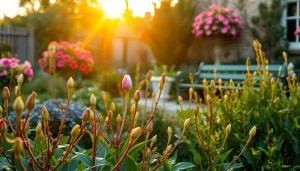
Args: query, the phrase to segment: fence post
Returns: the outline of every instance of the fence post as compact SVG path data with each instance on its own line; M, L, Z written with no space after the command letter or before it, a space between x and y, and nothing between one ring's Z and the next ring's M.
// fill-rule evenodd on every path
M28 29L28 57L27 57L29 61L30 61L32 65L35 65L35 50L34 46L35 48L34 40L35 36L34 38L34 30L32 29Z

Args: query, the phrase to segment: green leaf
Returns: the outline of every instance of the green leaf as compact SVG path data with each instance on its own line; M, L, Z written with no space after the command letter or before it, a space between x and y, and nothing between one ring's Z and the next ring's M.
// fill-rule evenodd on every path
M171 168L171 171L178 171L182 169L187 169L192 168L197 166L192 163L188 162L181 162L175 165L175 166Z
M230 166L228 170L233 169L237 169L245 167L240 163L236 163L234 164L231 166ZM224 165L226 169L230 164L231 163L226 163Z
M81 162L85 164L86 166L91 167L92 167L92 161L90 157L82 153L76 152L75 152Z
M98 156L96 157L105 158L106 153L106 149L105 148L100 141L97 146L97 152L100 152L96 155Z
M74 171L72 170L77 170L78 168L79 161L76 159L72 159L68 162L64 162L66 163L64 164L62 169L63 171L67 171L71 170Z
M84 171L90 171L91 169L96 167L98 171L99 170L103 168L101 167L102 168L97 168L100 166L109 166L109 164L104 158L100 158L96 157L96 165L95 166L84 169Z
M125 140L123 144L122 142L122 148L121 146L120 154L124 154L125 151L129 142L130 138L130 136L127 136L126 140Z
M123 162L121 168L122 171L124 170L125 171L139 171L138 167L137 166L137 165L134 160L131 156L127 156L125 160Z
M35 119L33 118L39 115L39 113L37 113L32 115L28 118L28 123L30 123L32 119Z
M67 144L68 140L69 140L70 136L65 136L61 139L60 144Z
M161 159L163 163L163 171L170 171L170 166L167 159L160 155Z
M253 165L254 165L254 161L253 157L249 152L248 150L245 150L242 155L247 159L247 162ZM244 146L243 144L240 144L240 148L241 150L245 147Z
M169 164L171 165L175 164L177 157L178 150L176 150L172 157L169 159Z
M107 146L107 145L103 139L104 138L99 137L99 139L98 139L102 144L106 150L110 155L110 157L114 160L115 164L117 161L115 157L114 156L114 155L109 146ZM121 154L123 154L122 152Z
M285 127L285 132L286 130L288 134L289 134L292 139L293 143L293 147L296 154L298 155L299 153L298 139L287 129Z
M145 143L150 141L149 139L148 141L144 141L139 143L135 145L129 150L128 154L131 156L132 156L136 154L144 147Z
M191 145L190 142L186 142L187 146L188 144L189 152L190 150L193 154L193 159L195 164L200 165L201 165L201 157L199 153L198 153L194 147L194 146Z
M222 163L223 163L224 159L225 160L232 150L233 149L230 150L225 152L219 155L215 160L213 164L213 167L216 167Z

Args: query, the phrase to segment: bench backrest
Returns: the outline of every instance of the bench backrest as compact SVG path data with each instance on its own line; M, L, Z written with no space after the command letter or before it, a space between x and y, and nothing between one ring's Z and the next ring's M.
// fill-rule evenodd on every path
M198 74L198 78L200 82L201 81L205 78L209 81L213 79L217 81L220 77L223 81L228 81L231 79L237 83L241 83L245 78L245 73L247 72L246 65L206 65L202 62L199 66ZM268 69L270 74L275 75L277 76L279 68L283 65L268 65ZM257 69L257 65L251 65L250 68L251 73L258 70Z

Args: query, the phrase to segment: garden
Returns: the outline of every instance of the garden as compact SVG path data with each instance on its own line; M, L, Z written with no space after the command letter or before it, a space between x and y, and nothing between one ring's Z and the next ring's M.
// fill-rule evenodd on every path
M130 0L110 1L92 1L36 0L40 8L35 8L33 1L20 0L18 8L26 10L26 14L0 18L0 89L2 93L0 104L0 170L41 170L45 171L54 170L70 171L77 170L110 171L174 171L185 170L189 171L204 170L214 171L237 170L300 170L300 107L299 60L291 49L296 43L284 38L286 28L279 25L285 6L277 5L281 0L273 0L270 4L258 3L256 15L251 16L248 10L249 0L233 1L225 0L218 3L210 0L204 1L185 0L149 1L153 10L150 16L135 16L135 10L150 6ZM1 37L6 28L16 28L23 27L33 30L34 36L34 54L38 57L28 58L23 57L29 50L20 49L17 43ZM300 27L294 27L292 33L296 42L299 41ZM122 45L118 44L120 26L125 37L121 37ZM79 38L83 31L87 31L85 38ZM291 2L286 7L289 14ZM100 39L102 43L98 44L96 38ZM250 36L251 40L244 38Z

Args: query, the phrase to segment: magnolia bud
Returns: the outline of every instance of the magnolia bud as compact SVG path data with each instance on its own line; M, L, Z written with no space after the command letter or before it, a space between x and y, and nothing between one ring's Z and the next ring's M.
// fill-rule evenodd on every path
M77 124L72 128L71 133L71 141L75 139L77 137L80 132L80 126L81 125Z
M206 98L208 102L211 100L210 94L209 96L208 94Z
M29 112L35 107L36 101L36 93L34 92L32 92L28 97L25 104L26 108Z
M286 62L287 60L287 56L286 52L283 52L283 57Z
M146 76L146 81L148 81L148 83L151 79L153 74L152 70L149 70Z
M74 81L72 77L71 76L67 82L67 88L69 89L73 89L74 87Z
M234 87L233 86L235 85L232 79L230 79L229 83L230 81L230 86Z
M226 128L226 138L228 136L231 131L231 124L229 124Z
M90 105L93 107L95 107L97 103L97 100L95 96L94 95L93 93L90 97Z
M191 73L189 73L189 77L192 84L194 83L194 75Z
M150 147L151 148L156 141L157 139L157 135L153 136L151 140Z
M37 134L43 133L42 132L42 125L40 121L36 127L36 131L35 129L36 133Z
M139 84L139 85L138 89L141 90L144 86L145 88L146 83L145 79L144 81L143 79Z
M134 94L134 100L137 104L140 99L140 92L141 91L137 90L136 91Z
M24 80L24 78L23 74L20 74L17 79L18 87L19 87L23 84Z
M199 105L196 105L193 111L195 116L196 117L197 117L199 112L199 107L200 109Z
M23 141L20 137L16 137L15 141L12 147L12 150L14 154L17 159L20 159L21 154L23 150Z
M228 94L224 95L224 101L226 102L228 99L228 95L226 95Z
M2 95L2 98L5 100L9 100L10 98L10 92L8 88L9 87L4 87Z
M90 116L90 112L91 112L90 108L88 108L83 112L82 116L82 120L85 124L88 120L89 122Z
M168 154L172 149L172 144L170 144L166 149L166 154Z
M139 112L137 112L135 113L134 122L134 126L135 126L139 118Z
M202 82L203 82L203 85L208 85L207 80L204 78Z
M113 113L110 109L108 112L108 116L110 120L113 116Z
M110 105L110 110L113 112L115 112L115 103L113 101Z
M183 128L184 131L188 129L189 129L190 125L190 118L189 118L185 120L184 125L184 130Z
M140 134L142 130L140 127L135 127L137 128L132 129L130 133L130 138L133 140L135 140Z
M0 137L5 133L7 129L6 124L4 120L5 119L0 119ZM0 141L1 141L1 140L0 139Z
M153 131L153 122L152 121L148 124L147 128L147 132L150 133Z
M171 136L173 132L172 128L170 127L169 126L167 130L168 136Z
M153 148L152 152L155 153L157 149L157 147Z
M152 93L152 97L153 99L156 98L156 92L154 90Z
M215 89L215 84L214 80L211 80L211 81L210 85L211 89Z
M103 120L103 118L102 114L98 114L98 122L101 124Z
M250 65L250 59L251 58L247 57L246 63L247 69Z
M89 118L90 122L94 122L95 116L94 117L94 113L91 109L89 113Z
M182 103L183 100L181 96L178 96L178 100L179 104L183 104Z
M19 97L21 96L17 97L13 105L13 109L14 109L17 115L17 120L18 118L21 119L22 112L24 109L24 103L21 97Z
M292 81L295 81L293 82L297 81L297 77L295 73L293 73L292 77Z
M103 101L106 105L107 98L106 94L103 90L101 93L102 102Z
M49 113L45 107L42 107L41 116L42 120L47 122L49 119Z
M194 89L192 87L189 89L189 94L191 98L194 92Z
M122 118L120 114L118 114L116 120L118 126L121 125L122 121Z
M255 136L256 132L256 126L255 126L250 130L249 135L249 140L250 140Z
M105 118L105 122L107 126L108 125L110 121L109 117L108 116Z
M132 87L132 83L131 78L129 75L125 75L122 81L122 90L125 91L130 91Z
M60 105L60 109L64 110L65 108L66 110L66 105L62 103Z
M135 104L132 104L130 109L131 115L131 117L133 117L135 113L135 112L136 108L135 110L136 106Z

